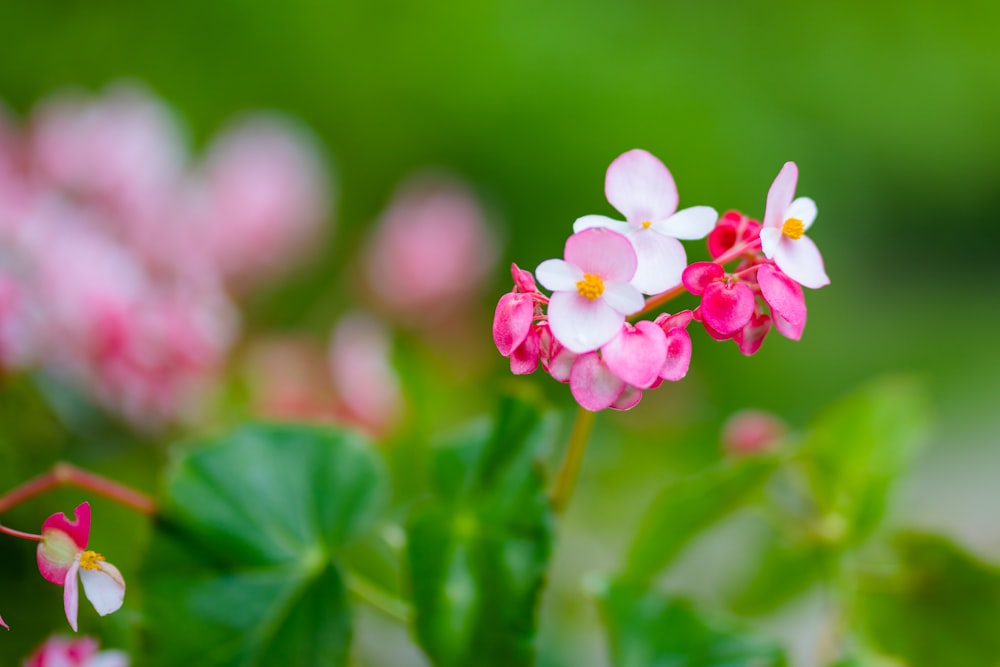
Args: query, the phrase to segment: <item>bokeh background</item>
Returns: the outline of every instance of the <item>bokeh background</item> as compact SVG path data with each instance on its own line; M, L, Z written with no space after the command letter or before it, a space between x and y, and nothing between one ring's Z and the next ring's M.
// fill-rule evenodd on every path
M982 557L1000 560L998 433L1000 285L995 267L1000 169L1000 8L980 1L873 3L580 1L392 2L127 2L119 0L9 2L0 3L0 97L14 117L25 118L39 99L70 86L96 93L115 81L140 81L175 110L195 154L230 117L249 109L278 109L309 127L331 166L329 232L311 259L241 302L246 339L260 332L289 332L323 341L336 317L365 301L357 286L360 244L402 181L419 169L441 168L465 180L489 212L500 259L485 257L491 282L457 325L479 332L478 342L450 348L433 345L435 334L401 328L393 349L411 405L409 432L426 436L489 409L496 391L513 383L533 383L556 409L571 413L569 392L545 376L509 380L505 361L493 350L488 328L496 297L509 288L508 262L530 269L560 252L573 220L583 214L612 212L603 195L604 170L613 158L630 148L643 147L664 160L677 181L682 206L705 204L762 216L766 190L786 159L800 165L799 192L817 200L820 215L810 234L822 250L832 285L807 295L809 321L802 342L771 337L752 359L695 331L693 368L684 382L652 392L631 413L602 414L577 495L561 530L556 579L545 603L542 640L551 664L604 664L602 639L583 630L597 621L579 582L587 573L617 563L632 517L661 483L719 457L719 431L726 416L747 406L770 410L798 428L830 400L874 376L899 371L921 375L931 391L935 429L925 453L898 492L895 521L942 530ZM84 430L76 442L44 426L7 428L24 406L5 410L3 430L18 433L18 442L4 441L8 485L66 457L155 489L160 436ZM394 641L365 643L362 625L359 664L421 664L402 631L362 618ZM0 598L6 620L36 587L9 583L32 568L13 564ZM0 655L22 656L42 631L3 639ZM129 530L133 520L122 514L117 529ZM707 254L696 244L688 244L691 258Z

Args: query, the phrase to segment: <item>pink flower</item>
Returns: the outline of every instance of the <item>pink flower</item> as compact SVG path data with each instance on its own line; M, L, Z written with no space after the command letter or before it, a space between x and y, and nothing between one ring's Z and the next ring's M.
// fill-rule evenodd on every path
M82 581L85 594L100 615L108 615L122 606L126 586L121 573L100 554L87 548L91 524L91 512L89 503L85 502L75 508L75 521L70 521L62 512L49 516L42 525L42 538L37 550L37 562L41 575L49 581L64 586L64 609L69 623L73 630L77 631L78 597L77 573Z
M83 637L72 639L56 636L51 636L23 663L23 667L127 667L130 663L128 656L123 652L118 650L98 651L98 641L91 637Z
M770 188L767 197L763 226L760 232L761 248L767 258L772 259L783 272L801 285L815 289L827 285L830 281L825 271L821 254L814 243L805 233L812 225L817 215L816 203L806 196L793 199L799 171L794 162L786 162Z
M333 384L344 405L355 419L373 432L386 432L398 419L404 410L404 399L398 374L392 364L392 343L390 334L379 321L364 313L349 313L341 318L333 329L328 350L328 364Z
M606 198L627 220L623 222L597 215L585 216L574 222L574 231L579 232L592 227L605 227L625 235L634 246L638 265L631 283L644 294L657 294L680 284L682 272L687 262L685 250L678 239L699 239L705 237L712 229L718 217L717 212L709 206L699 206L677 211L678 197L674 181L668 169L653 155L640 148L625 153L612 162L607 171L605 185Z
M761 292L761 296L771 309L771 316L777 330L784 336L792 340L800 340L806 321L806 306L803 291L799 284L794 281L777 269L769 265L760 265L757 270L757 279Z
M637 259L631 243L622 235L605 228L591 228L572 235L565 244L564 260L552 259L542 262L535 271L538 281L546 288L553 291L548 308L549 326L554 337L570 351L580 354L594 350L606 344L620 332L626 316L642 310L644 300L640 292L630 283L636 271Z

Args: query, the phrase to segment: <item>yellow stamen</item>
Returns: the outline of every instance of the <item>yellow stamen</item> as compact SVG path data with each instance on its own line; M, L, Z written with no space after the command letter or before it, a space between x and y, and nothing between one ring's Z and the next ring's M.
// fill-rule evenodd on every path
M596 274L585 273L583 279L576 283L579 294L592 301L598 298L603 294L604 288L604 284L602 278Z
M797 218L788 218L784 223L782 227L782 233L792 239L796 240L802 237L805 231L803 221Z
M641 224L642 227L648 229L651 225L652 224L650 220L649 222L647 219L647 221L643 221Z
M102 571L99 562L107 560L102 555L92 550L87 550L80 557L80 567L87 570L93 570Z

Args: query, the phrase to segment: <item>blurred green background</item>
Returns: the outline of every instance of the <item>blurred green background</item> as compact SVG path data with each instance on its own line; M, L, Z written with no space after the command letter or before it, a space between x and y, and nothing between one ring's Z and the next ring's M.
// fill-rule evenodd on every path
M442 410L441 423L475 414L489 404L489 389L507 380L506 362L492 352L488 329L495 297L509 288L506 261L530 268L559 254L574 218L589 213L613 214L603 195L604 171L614 156L642 146L664 160L677 181L682 206L705 204L761 216L767 187L787 159L800 164L799 193L816 199L820 214L810 234L823 251L832 286L807 295L810 317L802 342L792 343L774 336L750 359L694 330L693 370L684 382L653 392L631 413L603 415L566 530L578 555L567 578L616 560L619 517L644 503L655 483L718 456L716 437L723 417L745 406L769 409L798 427L830 400L873 375L912 370L926 377L934 402L936 434L899 500L900 520L945 530L981 555L1000 558L1000 530L989 507L995 507L1000 359L994 337L1000 321L1000 285L995 268L996 212L1000 207L1000 6L980 2L837 3L644 1L328 2L53 0L0 2L0 98L22 118L41 97L69 85L96 91L121 78L143 81L178 112L196 147L239 111L264 107L286 111L314 129L335 169L335 229L323 256L248 305L250 328L324 330L348 300L340 278L361 236L405 174L425 166L445 166L469 180L507 225L503 262L481 310L483 355L490 365L484 391ZM572 404L566 389L543 376L515 380L536 384L561 408ZM702 248L688 244L690 257L704 256Z

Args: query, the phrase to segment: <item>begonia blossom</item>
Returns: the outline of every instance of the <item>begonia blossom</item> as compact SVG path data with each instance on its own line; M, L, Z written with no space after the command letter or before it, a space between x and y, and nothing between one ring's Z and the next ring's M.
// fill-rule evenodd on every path
M825 271L822 257L816 245L805 233L812 226L817 214L816 202L807 197L794 197L798 176L798 168L794 162L786 162L768 191L765 213L760 234L762 252L769 259L773 259L778 268L801 285L815 289L827 285L830 281Z
M559 342L573 352L580 354L598 349L618 334L627 316L639 311L645 305L642 295L630 282L635 274L637 259L631 243L622 235L605 228L591 228L572 235L565 244L564 260L552 259L542 262L536 270L536 277L543 287L553 291L548 308L548 320L552 333Z
M609 228L626 236L634 246L637 257L637 268L631 283L644 294L658 294L679 284L682 272L687 262L685 250L678 239L701 239L710 232L718 219L716 210L707 206L697 206L677 211L678 195L672 175L663 163L647 151L634 149L617 157L607 169L605 184L605 191L608 202L627 218L624 222L598 215L583 216L574 223L574 232L595 227Z
M130 661L128 656L125 652L118 650L98 651L98 641L92 637L69 638L58 636L52 636L47 639L34 653L25 660L22 667L128 667Z
M37 561L40 572L45 580L64 586L64 609L70 626L76 631L79 599L77 575L82 583L85 595L100 615L107 615L119 609L122 605L126 587L124 579L118 569L97 552L87 549L91 524L91 512L89 503L85 502L76 507L74 520L70 520L62 512L49 516L43 524L37 554Z

